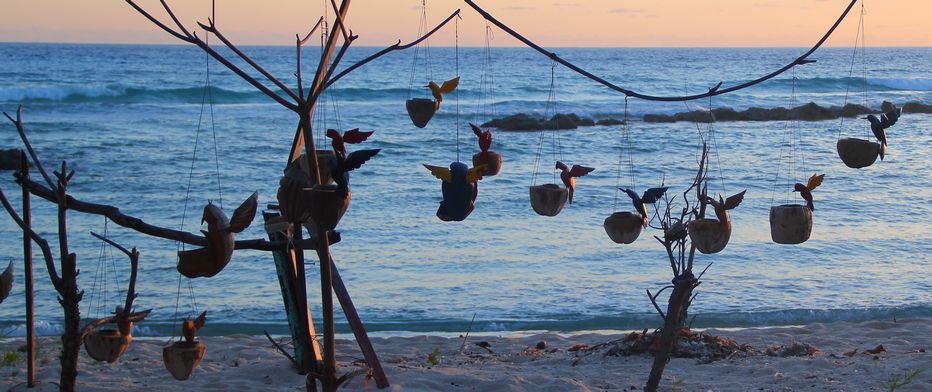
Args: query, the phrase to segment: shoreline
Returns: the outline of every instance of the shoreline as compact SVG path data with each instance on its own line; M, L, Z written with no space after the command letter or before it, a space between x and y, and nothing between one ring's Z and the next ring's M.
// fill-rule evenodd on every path
M892 321L814 323L804 326L758 327L735 329L709 329L704 332L753 348L708 363L692 358L675 358L668 364L661 389L732 391L757 390L885 390L889 382L912 372L921 371L901 391L932 390L932 318L914 318ZM542 333L523 336L501 336L471 333L464 350L462 338L426 335L373 337L372 341L392 384L391 391L463 390L499 391L642 390L652 359L650 355L607 356L609 344L625 337L624 333L608 334L587 332L574 334ZM161 391L202 390L303 390L304 377L295 373L287 359L275 350L264 336L232 335L223 337L206 337L202 340L208 347L207 354L192 379L182 382L172 379L162 365L161 352L165 339L147 338L135 339L125 354L114 364L93 362L82 349L80 361L79 387L83 390L98 391L154 388ZM58 363L53 354L58 338L44 337L39 340L38 379L42 382L38 391L49 390L57 379ZM352 339L337 339L337 352L341 373L360 368L362 356ZM21 361L13 366L0 366L0 389L6 390L24 381L25 363ZM791 356L767 355L767 349L776 346L791 347L796 342L817 349L812 355ZM362 376L348 383L345 390L376 390L373 383L367 386ZM8 338L0 342L0 351L7 352L22 344L22 339ZM863 352L883 346L885 350L872 355ZM486 342L488 349L477 346L477 342Z

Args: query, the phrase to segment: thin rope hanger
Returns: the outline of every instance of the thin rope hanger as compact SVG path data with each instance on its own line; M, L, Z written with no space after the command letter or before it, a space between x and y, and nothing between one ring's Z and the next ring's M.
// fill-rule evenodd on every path
M460 162L460 110L459 106L460 102L459 97L459 88L454 91L455 95L456 129L456 162ZM458 79L460 75L459 66L459 44L458 23L460 18L458 15L455 21L455 64L456 76Z
M616 179L612 209L612 213L616 212L617 210L618 201L621 183L621 175L623 168L623 164L625 157L625 150L629 150L628 154L630 157L630 146L627 144L628 140L628 124L629 118L628 113L628 96L625 96L624 105L624 112L622 130L619 138L620 146L617 166L616 169ZM629 178L633 179L633 174Z
M864 3L862 0L861 7L861 11L852 52L845 92L843 107L847 105L852 82L853 78L853 74L857 56L859 43L861 44L862 56L862 65L864 62L864 39L863 35L864 25L864 20L865 10ZM840 123L838 133L838 137L841 138L845 123L845 116L840 116ZM867 82L866 77L866 64L865 67L865 74L863 80L863 84L864 84L862 92L866 93L866 86ZM862 94L862 100L864 97Z

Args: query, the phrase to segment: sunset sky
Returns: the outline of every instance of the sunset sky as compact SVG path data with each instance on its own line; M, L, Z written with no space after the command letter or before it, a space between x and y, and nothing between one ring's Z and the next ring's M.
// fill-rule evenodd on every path
M582 1L560 0L477 0L478 4L521 33L544 46L663 47L681 47L812 46L847 5L848 0L596 0ZM17 0L5 2L0 25L0 42L154 43L178 43L174 39L150 24L122 0ZM324 0L217 0L217 22L228 37L240 44L292 45L295 34L307 29L323 12ZM866 34L868 46L932 46L932 0L873 0L866 3ZM420 0L354 0L347 23L360 38L356 45L382 46L400 39L407 41L415 37L420 13ZM484 20L464 2L453 0L430 0L427 4L430 24L439 22L457 8L462 8L463 19L460 23L460 45L482 46ZM194 28L194 21L205 21L210 15L210 0L168 0L182 20ZM860 2L833 38L828 46L852 46L860 8ZM453 46L453 28L433 38L432 45ZM494 46L518 46L518 42L498 31ZM163 17L157 0L138 0L139 4Z

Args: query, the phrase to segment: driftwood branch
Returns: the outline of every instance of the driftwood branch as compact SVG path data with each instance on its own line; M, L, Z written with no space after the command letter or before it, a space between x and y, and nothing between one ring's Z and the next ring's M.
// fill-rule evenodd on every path
M302 40L296 33L296 71L295 75L297 79L298 90L298 94L302 101L303 102L304 93L302 77L302 46L309 40L311 36L321 25L323 21L323 17L320 17L315 25L310 30Z
M400 39L397 43L382 50L348 67L333 77L328 79L325 87L329 87L354 70L368 63L393 51L397 51L407 49L414 46L428 38L460 14L459 8L443 21L431 30L426 33L422 36L415 40L406 44L402 45Z
M770 73L756 79L724 89L720 88L721 83L704 93L685 96L657 96L639 93L612 83L583 69L536 44L507 26L482 9L473 0L464 0L468 4L487 20L531 48L579 74L605 86L613 90L629 96L651 101L686 101L720 95L736 91L750 87L775 77L787 71L795 66L813 62L807 58L818 49L831 35L848 14L858 0L851 0L848 6L831 27L815 45L806 52L788 64Z
M30 228L16 212L3 192L2 188L0 188L0 201L10 216L23 231L40 247L49 275L54 287L58 290L62 286L62 281L56 268L50 247L47 241Z
M300 367L294 357L287 352L282 346L271 337L267 331L263 331L265 335L269 341L276 349L278 351L284 355L292 364L298 370Z
M24 128L22 120L22 114L23 106L19 105L15 119L5 112L4 114L15 126L25 146L35 165L48 185L50 189L55 187L54 183L51 178L47 173L37 154L29 141Z
M656 301L657 297L664 291L669 288L673 288L675 286L665 286L659 290L656 294L652 294L649 289L646 289L647 294L652 304L656 310L663 320L667 320L667 317L662 310Z
M69 195L66 199L66 203L69 209L85 213L105 216L117 225L151 236L185 243L190 245L201 246L207 246L208 242L204 236L182 231L165 228L149 224L139 218L124 214L116 207L108 205L86 202L76 199ZM284 241L271 241L260 239L236 240L234 249L247 249L267 251L286 250L290 242ZM57 200L53 191L31 180L19 178L16 180L32 194L51 202L57 204ZM313 237L302 241L293 242L294 248L307 249L316 249L317 239ZM330 243L339 242L340 236L338 232L333 232L328 236Z
M251 66L257 71L296 101L300 101L301 98L286 85L243 52L223 35L216 26L216 22L209 18L208 19L208 24L198 23L199 26L206 31L213 34L219 39L232 51L244 61Z
M181 40L195 45L222 64L241 78L274 100L281 105L293 111L298 112L298 105L285 99L232 63L222 55L217 52L195 34L188 32L177 19L165 1L161 0L163 6L182 33L177 32L161 22L135 3L134 0L124 0L129 4L137 11L156 25L177 38Z

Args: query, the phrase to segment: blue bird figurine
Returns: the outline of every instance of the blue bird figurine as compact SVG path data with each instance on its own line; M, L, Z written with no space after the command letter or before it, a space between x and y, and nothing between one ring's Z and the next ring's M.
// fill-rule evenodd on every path
M478 191L478 181L482 178L482 174L486 168L485 164L470 168L463 162L453 162L448 169L440 166L424 165L433 175L442 181L442 199L436 214L438 218L444 221L464 221L473 210Z

